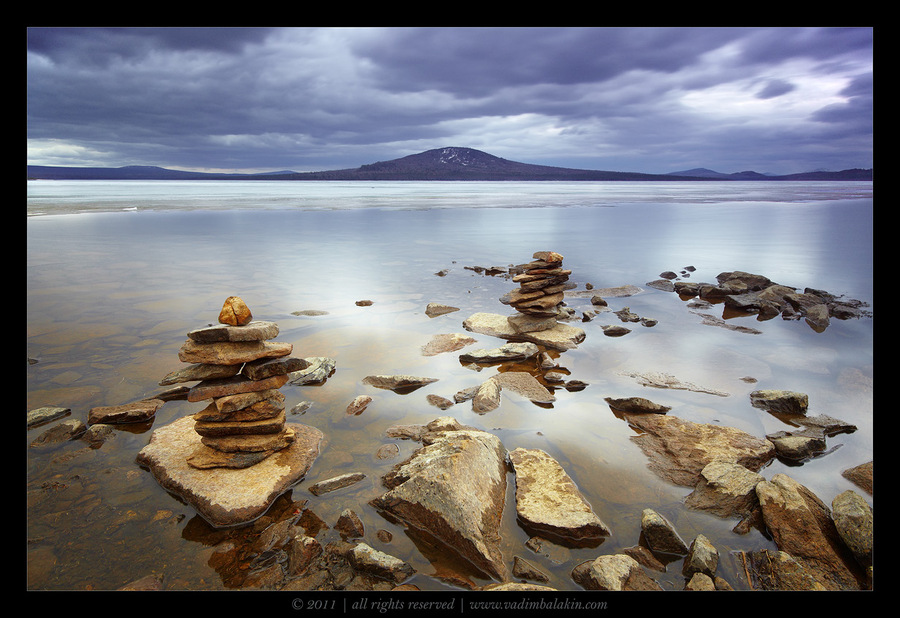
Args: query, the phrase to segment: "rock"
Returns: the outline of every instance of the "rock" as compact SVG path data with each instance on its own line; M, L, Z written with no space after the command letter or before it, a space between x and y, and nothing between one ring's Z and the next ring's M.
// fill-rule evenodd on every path
M707 387L701 386L681 380L671 374L651 372L638 373L636 372L624 372L619 375L623 375L634 378L643 386L664 389L673 389L704 393L725 397L729 396L729 393L719 390Z
M241 370L241 374L252 380L261 380L269 377L287 375L307 368L309 364L308 360L293 357L283 356L282 357L261 359L246 363Z
M310 492L317 496L333 491L347 487L357 483L366 478L365 473L349 473L318 482L309 487Z
M88 424L92 425L97 423L112 424L144 422L154 417L157 411L165 402L160 399L148 399L140 401L116 406L101 406L90 409L88 415Z
M366 299L364 300L359 300L354 303L358 306L369 306L373 305L373 301L371 300Z
M572 480L555 459L542 450L518 448L508 453L516 474L516 506L519 523L534 533L552 539L558 539L564 544L582 544L586 542L595 542L610 534L610 530L593 511L590 505Z
M429 404L439 408L445 410L454 405L454 402L448 399L435 394L429 394L425 396Z
M183 345L179 352L179 358L182 362L223 365L242 364L262 358L269 358L289 355L292 350L292 344L283 342L255 341L222 342L216 343L197 343L189 338Z
M119 591L157 591L163 589L163 575L159 574L151 574L129 583L117 589Z
M760 590L797 591L824 591L828 589L818 579L818 575L806 565L785 552L781 551L771 551L765 549L745 554L741 553L744 558L744 563L750 575L752 588Z
M805 320L810 327L815 331L821 333L830 325L829 309L826 305L821 303L808 308L807 309L805 315Z
M236 296L231 296L226 299L220 312L218 320L220 324L239 326L248 324L252 319L252 315L248 307L240 297Z
M612 409L624 412L666 414L672 407L657 404L647 399L640 397L616 398L607 397L604 399Z
M33 448L49 446L75 439L82 435L86 430L86 425L81 421L77 419L68 419L61 422L54 426L47 429L31 442L29 446Z
M872 566L873 542L873 534L874 526L872 509L862 497L852 490L846 490L835 497L832 502L832 518L839 535L845 544L849 548L860 565L867 568Z
M523 343L516 343L514 342L505 344L497 348L489 350L482 349L460 355L460 361L465 362L488 363L496 362L519 361L528 359L538 354L540 350L536 344L527 342Z
M527 332L517 332L510 324L507 317L497 314L483 312L474 314L463 322L463 327L468 331L501 338L513 341L526 341L561 351L575 348L585 339L585 333L583 329L559 322L551 328L539 331Z
M697 573L701 573L707 575L710 579L711 584L717 568L719 556L717 551L708 538L700 533L692 542L688 551L688 554L684 561L682 571L683 575L690 578Z
M423 440L426 444L405 461L395 466L382 480L388 492L370 502L372 506L416 529L426 532L489 576L500 581L508 580L508 571L500 549L500 528L506 492L506 451L497 436L478 430L451 430L427 433Z
M870 461L865 463L843 471L841 475L865 491L870 495L873 495L873 462Z
M254 521L266 511L275 499L304 476L318 455L320 444L324 437L318 429L300 424L288 424L295 437L290 445L251 467L240 469L218 468L205 470L192 467L186 461L201 444L199 435L194 430L192 417L183 417L170 424L154 431L149 442L138 454L137 462L148 469L164 489L180 497L191 506L213 527L226 527Z
M420 377L408 375L372 375L365 377L362 381L363 383L377 388L407 393L431 383L438 381L438 378Z
M426 315L431 318L457 311L459 311L459 308L438 303L429 303L426 307Z
M240 372L242 367L240 364L228 365L204 364L194 364L186 368L168 373L159 383L161 386L180 383L213 379L228 378L236 375Z
M592 561L584 563L575 567L572 572L572 577L575 582L589 590L632 591L661 591L659 584L649 577L637 561L624 554L602 555Z
M716 460L737 463L752 471L758 471L775 457L775 446L767 440L760 439L735 428L686 421L670 415L624 413L624 420L642 433L631 438L650 459L648 467L661 477L678 485L694 487L700 479L701 472L706 465Z
M643 290L639 287L630 284L620 286L605 288L598 288L582 291L567 291L565 296L579 298L591 298L595 295L601 298L615 298L632 296L641 293Z
M300 316L310 316L314 317L317 316L328 315L329 313L328 311L320 310L299 310L297 311L291 312L291 315Z
M187 394L187 401L195 402L223 397L230 395L241 394L280 388L289 380L287 375L274 376L260 380L250 380L240 374L231 378L215 380L205 380L190 388Z
M669 521L653 509L647 508L642 511L641 522L641 531L646 544L650 549L656 552L672 554L688 554L688 548Z
M613 312L624 322L640 322L640 316L631 312L629 307L625 307L619 311Z
M341 513L337 522L334 527L340 534L343 539L354 538L361 538L364 534L364 527L357 514L350 509L344 509Z
M745 516L759 509L759 504L755 489L757 484L764 480L763 476L737 463L716 460L709 463L702 469L693 492L686 497L684 502L687 507L712 513L720 517Z
M302 532L298 532L292 536L287 545L287 569L289 574L294 575L302 574L322 553L322 548L319 542L315 538L308 536Z
M244 325L238 326L225 323L192 330L186 334L191 340L201 343L255 341L261 341L276 338L280 330L275 322L254 320Z
M556 317L544 318L536 317L525 314L516 314L507 317L507 321L515 333L527 333L547 330L556 326L557 322Z
M808 396L804 393L782 390L757 390L750 393L750 400L753 407L763 409L771 413L779 414L806 414L808 406Z
M252 452L243 452L239 451L231 452L220 451L202 444L187 459L187 463L192 467L198 469L227 468L241 469L249 467L261 462L275 452L274 450L267 450Z
M666 292L673 292L675 289L674 283L672 281L665 279L659 279L645 283L646 286Z
M623 336L631 332L631 330L623 326L617 325L603 325L601 327L604 335L611 337L618 337Z
M775 446L777 456L781 458L793 461L802 461L814 457L823 453L827 447L825 439L821 437L801 435L795 435L788 432L781 431L773 434L769 434L765 437Z
M266 450L269 454L287 447L293 443L295 437L293 432L290 428L285 426L278 433L241 435L209 436L201 436L201 444L225 453L258 453Z
M477 342L475 339L462 334L453 333L451 334L436 334L422 349L423 356L433 356L442 353L455 351Z
M297 386L312 384L318 384L322 383L333 374L336 364L334 359L327 357L308 357L304 359L308 364L307 368L290 373L289 383Z
M494 378L490 378L480 385L472 400L472 407L474 412L481 414L494 410L499 406L501 389L500 383Z
M514 556L513 572L513 576L517 578L530 580L540 582L548 582L550 579L548 575L537 566L524 558L518 556Z
M354 568L398 584L412 576L416 572L413 567L400 559L375 549L364 543L360 543L355 546L350 554L350 561Z
M27 420L26 425L29 429L63 417L67 415L71 412L70 408L55 406L46 406L31 410L27 414Z
M689 580L685 585L684 590L691 591L715 591L716 589L715 583L711 577L704 573L700 572L696 572L691 575Z
M849 554L840 537L825 505L808 489L785 474L778 473L769 481L764 481L755 486L760 503L764 522L779 550L787 553L816 575L816 579L827 589L834 590L859 589L865 576Z
M346 413L350 415L357 415L361 414L372 400L372 397L365 395L358 396L347 406Z
M273 388L218 397L206 408L194 415L195 420L226 420L245 410L251 410L258 414L254 416L244 415L246 419L275 416L283 406L285 398L277 389ZM269 413L261 414L263 409Z

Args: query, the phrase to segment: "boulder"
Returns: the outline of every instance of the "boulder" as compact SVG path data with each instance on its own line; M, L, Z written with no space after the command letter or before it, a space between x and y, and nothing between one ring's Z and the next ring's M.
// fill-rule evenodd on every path
M806 487L784 474L778 473L771 480L759 483L756 487L764 522L779 550L785 552L805 565L825 588L831 590L845 590L860 589L865 576L841 539L827 507Z
M641 520L641 534L647 546L655 552L684 555L688 553L688 547L668 520L653 509L647 508L642 511Z
M610 530L593 511L591 506L559 463L543 450L518 448L508 453L516 475L516 507L519 524L534 534L557 540L563 544L573 545L595 544L610 534Z
M792 391L768 389L770 390L757 390L750 393L750 400L753 407L759 408L775 414L787 414L791 415L806 414L809 402L806 394Z
M688 553L684 561L682 571L683 575L690 578L696 573L702 573L708 576L710 580L714 577L718 564L719 557L718 552L708 538L700 533L692 542L689 548Z
M661 591L662 589L658 583L648 576L639 563L626 554L602 555L592 561L580 564L573 569L572 577L575 582L589 590L632 591Z
M852 490L846 490L834 498L832 502L832 518L839 535L845 544L849 548L860 565L867 568L872 566L873 540L874 521L872 508L868 504L861 496Z
M480 415L491 411L500 406L501 388L499 381L494 378L490 378L481 384L478 388L472 400L472 410Z
M870 495L873 495L873 460L845 470L841 472L842 476L856 485L865 491Z
M506 494L506 451L499 439L492 434L477 430L431 431L423 437L424 446L413 453L409 459L395 466L382 480L389 491L369 502L388 517L399 520L439 541L487 575L500 581L509 580L508 570L501 552L500 526Z
M194 430L192 417L186 416L154 431L149 442L138 454L137 462L151 472L163 488L180 497L214 527L228 527L253 521L265 513L275 499L304 477L318 455L320 444L324 437L318 429L300 424L288 424L294 435L293 441L287 447L249 467L237 469L220 467L212 469L198 469L186 462L201 444L201 437Z
M759 504L755 489L757 484L765 480L763 476L746 468L738 463L717 460L709 463L702 468L693 492L686 497L684 502L687 507L712 513L720 517L744 517L759 509Z
M670 415L625 413L623 418L634 428L642 433L631 438L650 459L648 467L662 478L679 485L693 487L699 482L701 472L707 464L716 461L737 463L752 471L758 471L775 457L775 446L767 440L758 438L735 428L686 421Z

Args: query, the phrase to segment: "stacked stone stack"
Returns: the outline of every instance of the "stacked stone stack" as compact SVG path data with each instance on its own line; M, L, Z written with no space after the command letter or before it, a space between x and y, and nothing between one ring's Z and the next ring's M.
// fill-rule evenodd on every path
M192 330L179 352L179 360L193 364L187 369L169 374L160 384L197 380L201 380L187 391L187 400L193 402L211 400L207 407L194 415L194 429L199 436L201 444L188 459L188 464L195 468L247 468L289 446L294 441L294 432L285 423L284 395L278 391L288 380L291 372L306 368L307 361L290 356L293 344L269 341L278 335L279 329L275 322L254 320L250 311L240 297L228 297L220 313L219 324Z
M521 273L513 277L513 281L520 286L500 299L505 304L512 306L520 314L508 318L510 324L520 332L553 328L563 303L564 291L576 287L574 283L567 282L571 271L562 268L563 255L550 251L540 251L533 254L533 261L520 266Z

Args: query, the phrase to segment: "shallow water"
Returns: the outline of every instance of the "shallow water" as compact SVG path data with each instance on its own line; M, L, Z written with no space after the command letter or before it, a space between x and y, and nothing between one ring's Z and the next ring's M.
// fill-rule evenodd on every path
M335 374L321 387L282 387L288 409L300 401L312 402L308 411L289 420L315 425L327 435L327 445L306 478L290 492L331 526L347 506L359 512L372 546L409 561L419 572L412 582L423 589L446 590L422 547L366 504L381 491L379 477L413 451L415 444L400 441L400 457L385 462L373 456L392 423L424 423L444 414L496 433L509 451L519 446L543 449L558 459L614 534L596 549L561 550L551 558L536 556L522 546L529 535L516 524L511 488L504 523L506 559L517 554L540 563L560 589L577 589L568 574L581 561L638 544L641 511L650 506L670 519L687 542L703 532L721 552L719 573L738 589L746 586L731 551L773 546L761 533L734 534L734 522L685 509L680 502L691 490L666 483L645 468L646 459L629 438L635 433L611 412L603 397L643 396L673 408L669 414L693 421L737 427L757 436L787 428L780 420L749 405L749 392L758 388L781 388L809 393L811 414L827 414L857 425L858 431L829 438L832 453L795 467L776 461L762 472L767 478L784 471L813 490L825 503L852 486L839 472L873 459L873 319L834 321L824 333L778 318L760 323L752 316L728 320L763 331L756 336L704 325L676 295L645 286L663 271L695 266L690 281L713 281L721 271L745 270L797 288L812 287L872 303L872 183L382 183L147 183L82 181L71 183L28 183L27 354L27 409L60 404L84 421L90 407L124 403L159 393L158 380L181 365L176 356L188 330L214 322L226 296L241 295L258 319L275 320L297 356L331 356L338 362ZM208 563L213 548L197 530L209 528L195 512L166 492L133 460L155 429L199 409L198 404L168 402L146 426L123 426L98 450L75 441L49 450L26 449L30 588L113 589L152 572L165 573L168 589L219 590L230 586ZM580 290L634 284L644 291L632 297L609 299L609 306L660 320L653 328L638 326L621 339L603 336L600 325L621 323L609 312L582 324L587 340L559 356L561 367L590 386L580 391L557 390L553 406L540 406L505 393L500 409L478 416L464 403L441 412L424 399L431 392L448 398L499 370L493 365L474 372L451 353L425 358L419 349L436 333L464 332L462 321L476 311L509 313L497 299L515 286L506 278L485 276L463 267L526 263L537 250L559 251ZM436 377L440 380L405 396L362 385L365 375L394 373ZM664 372L729 395L645 388L626 372ZM350 471L365 471L367 479L354 487L317 497L305 488L317 481ZM346 405L360 393L374 398L361 416L346 416ZM423 313L428 302L450 303L461 311L430 319ZM665 588L681 588L680 562L659 577ZM498 347L503 341L476 334L476 348ZM290 313L307 308L328 311L327 315L301 318ZM588 297L566 301L580 312L592 308ZM387 545L373 536L380 527L394 534ZM45 427L27 431L29 444ZM360 298L374 301L368 308L354 305Z

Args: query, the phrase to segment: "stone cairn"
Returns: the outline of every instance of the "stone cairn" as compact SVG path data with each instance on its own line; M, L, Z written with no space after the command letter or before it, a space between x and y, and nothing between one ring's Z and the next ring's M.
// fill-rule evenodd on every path
M571 271L562 268L563 255L550 251L541 251L533 253L533 261L517 267L518 274L513 277L512 281L519 284L519 288L512 291L501 297L500 301L516 309L518 314L509 317L508 321L517 332L530 332L550 329L556 325L563 303L565 290L575 288L576 284L567 282Z
M287 381L291 372L307 368L306 360L291 357L292 344L268 341L278 336L279 328L274 322L253 320L251 312L242 299L233 295L226 300L219 316L219 324L192 330L179 352L181 362L192 363L191 367L168 375L160 384L197 380L201 381L187 391L187 400L193 402L211 400L207 407L193 415L194 429L201 438L201 445L187 459L188 464L197 469L220 468L247 468L289 446L294 440L294 431L285 425L284 395L278 391Z

